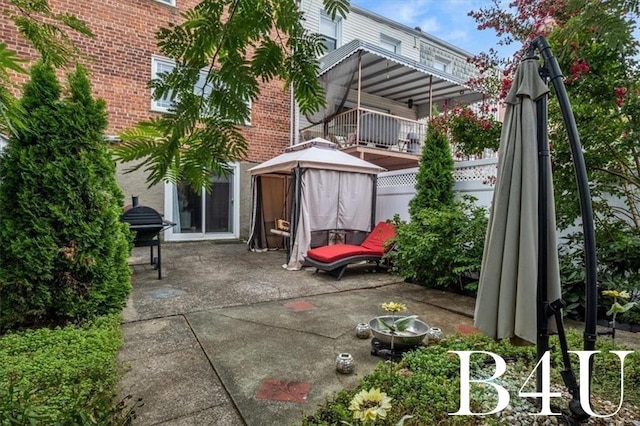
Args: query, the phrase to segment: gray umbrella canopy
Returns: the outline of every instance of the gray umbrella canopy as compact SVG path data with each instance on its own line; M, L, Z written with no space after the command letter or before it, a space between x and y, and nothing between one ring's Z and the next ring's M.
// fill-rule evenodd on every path
M501 138L498 172L485 244L474 319L475 326L489 336L499 339L517 336L532 343L536 342L537 328L536 324L538 272L538 166L537 129L535 100L546 94L549 90L538 73L538 60L524 60L519 66L511 89L506 99L507 107ZM561 294L557 251L554 202L551 198L547 204L547 248L541 252L546 253L548 268L547 294L550 301L558 300ZM551 179L547 179L548 197L553 196Z

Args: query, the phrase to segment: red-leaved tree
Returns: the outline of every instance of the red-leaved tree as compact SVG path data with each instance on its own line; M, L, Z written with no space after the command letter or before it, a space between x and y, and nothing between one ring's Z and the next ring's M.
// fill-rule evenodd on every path
M513 58L500 58L495 48L476 57L473 62L483 71L483 76L472 83L503 97L510 88L513 74L529 42L539 35L546 36L564 74L564 80L583 146L595 214L601 287L633 290L640 288L640 82L638 41L634 36L639 10L638 0L520 0L506 3L495 0L491 5L469 13L477 21L479 29L495 30L503 45L515 44L520 47ZM572 159L558 103L551 99L549 105L549 125L558 223L562 228L578 223L580 214ZM580 284L582 277L576 265L581 264L580 239L573 235L562 249L564 280Z

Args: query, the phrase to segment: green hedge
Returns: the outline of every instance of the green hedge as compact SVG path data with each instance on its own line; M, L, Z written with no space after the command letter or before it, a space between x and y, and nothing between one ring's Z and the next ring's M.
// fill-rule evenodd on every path
M109 424L113 413L115 386L119 378L117 368L117 353L123 342L119 314L98 318L90 324L52 329L40 329L10 334L0 337L0 410L0 425L43 424Z
M395 272L414 283L434 288L459 287L472 291L476 289L476 281L469 284L463 282L462 277L480 271L485 236L488 222L486 208L476 207L470 198L437 208L423 209L408 223L396 221L397 236L395 249L389 254Z

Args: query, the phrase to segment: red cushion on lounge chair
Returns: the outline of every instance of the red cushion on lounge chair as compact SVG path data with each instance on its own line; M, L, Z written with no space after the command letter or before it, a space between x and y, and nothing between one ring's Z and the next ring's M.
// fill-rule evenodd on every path
M367 237L361 245L362 248L369 250L376 250L381 252L381 254L387 251L388 247L385 247L385 242L390 239L395 237L396 233L393 224L385 222L379 222Z
M337 245L323 246L312 249L307 252L307 257L314 259L321 262L329 263L352 256L361 255L377 255L382 256L383 254L382 250L368 249L364 248L361 246L346 244L335 244Z

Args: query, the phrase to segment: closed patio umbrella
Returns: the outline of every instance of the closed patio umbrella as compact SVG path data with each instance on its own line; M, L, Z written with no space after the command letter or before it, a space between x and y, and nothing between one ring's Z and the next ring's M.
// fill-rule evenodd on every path
M556 243L556 226L549 152L547 111L548 89L540 74L544 74L554 86L572 154L581 213L585 258L585 310L584 351L593 351L596 340L597 282L597 266L593 214L585 162L578 132L558 63L544 37L540 36L531 42L525 59L519 64L512 88L506 100L507 108L501 139L498 172L483 259L474 319L477 328L495 338L510 338L516 336L530 342L536 342L538 360L549 350L549 331L558 333L564 369L560 374L572 397L569 407L573 421L583 421L589 417L582 407L580 400L580 387L585 385L589 393L590 383L578 384L572 369L561 313L564 303L561 298L558 258ZM541 368L537 369L536 388L539 393L542 389ZM545 62L542 68L534 54L537 49ZM588 378L591 382L592 366L590 362ZM550 324L548 320L552 315L556 320Z
M535 344L537 335L537 291L539 279L539 253L546 258L546 275L547 301L556 301L561 297L552 184L549 174L543 177L544 182L539 182L539 177L536 100L548 92L547 85L538 74L539 64L536 59L527 59L520 63L511 89L506 100L506 112L501 138L498 171L483 258L474 319L476 327L489 336L499 339L517 337ZM546 221L546 246L539 251L539 200L539 185L546 185L547 200L544 214ZM543 158L550 170L550 160L547 156Z

